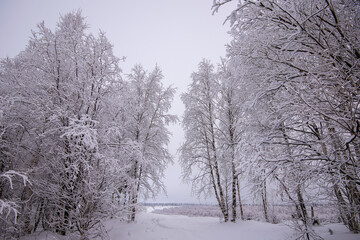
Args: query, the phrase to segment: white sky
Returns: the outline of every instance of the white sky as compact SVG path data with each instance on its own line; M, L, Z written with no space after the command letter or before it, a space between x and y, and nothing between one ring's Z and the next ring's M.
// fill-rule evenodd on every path
M0 58L16 56L26 45L31 34L31 29L35 29L37 24L44 20L46 26L54 30L60 15L80 8L89 26L89 31L96 33L100 29L104 31L108 39L114 46L114 52L117 57L126 56L126 61L120 65L124 73L128 73L134 64L139 63L149 70L153 69L157 63L165 75L164 82L166 86L170 84L177 88L177 92L171 113L182 116L184 108L179 95L186 90L190 80L191 73L197 70L198 63L204 58L208 59L215 63L219 62L220 56L225 56L225 44L229 42L230 38L227 33L230 24L223 25L224 20L234 6L233 4L221 9L219 13L212 15L211 8L213 0L97 0L63 0L59 1L43 0L0 0ZM181 170L177 162L176 152L183 140L183 133L180 124L171 127L173 135L169 149L175 156L175 164L167 169L164 180L168 193L168 198L161 196L152 201L159 202L187 202L198 203L197 199L190 194L191 190L190 186L183 183L180 178Z

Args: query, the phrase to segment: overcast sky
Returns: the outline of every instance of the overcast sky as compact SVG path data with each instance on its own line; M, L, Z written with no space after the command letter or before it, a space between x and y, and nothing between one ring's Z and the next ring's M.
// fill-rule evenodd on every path
M223 9L213 16L211 9L213 0L104 0L100 1L90 0L85 1L73 0L52 1L48 0L0 0L0 58L16 56L19 52L25 48L31 34L31 29L35 29L37 24L44 20L46 26L54 30L60 16L72 11L80 9L89 26L89 32L97 33L99 29L105 32L108 39L114 46L114 52L117 57L126 56L126 61L120 65L124 73L128 73L134 64L141 63L147 70L152 70L156 64L161 68L165 77L164 85L172 85L178 89L171 112L181 117L185 108L180 99L180 94L186 90L189 83L191 73L197 70L198 63L204 58L209 59L214 63L219 62L220 57L225 55L225 44L229 42L230 38L228 34L229 24L222 25L233 5ZM197 199L190 194L191 188L180 180L181 170L177 162L176 151L184 140L181 125L171 126L173 136L169 148L175 159L174 165L168 167L164 181L168 192L168 198L162 195L152 201L163 202L187 202L198 203Z

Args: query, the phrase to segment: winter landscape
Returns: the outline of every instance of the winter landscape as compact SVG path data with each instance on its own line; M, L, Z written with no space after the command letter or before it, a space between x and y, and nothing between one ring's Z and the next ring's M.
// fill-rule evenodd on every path
M257 0L145 1L95 1L88 3L66 0L59 3L42 0L26 1L3 0L0 4L0 28L4 35L0 41L0 238L28 240L153 239L194 239L311 240L360 239L360 5L359 0Z
M276 240L297 239L298 237L296 230L292 229L288 222L276 224L272 224L254 220L241 221L234 224L225 224L220 218L212 216L203 217L205 216L199 213L210 208L216 209L216 206L193 205L177 206L192 211L196 208L199 215L185 216L178 212L171 214L162 214L161 211L165 210L172 211L175 206L157 205L147 207L140 213L136 222L131 224L121 223L117 220L111 220L106 222L104 228L106 231L106 239L135 239L141 240L145 239L152 240L181 240L186 239L191 240L206 239L210 240L223 239L249 239L258 240L262 239L271 240ZM350 233L346 227L342 224L336 223L329 223L325 225L315 227L315 232L325 240L354 240L358 239L358 235ZM73 236L63 237L57 235L50 232L39 232L20 239L23 240L30 240L57 239L62 240L72 239Z

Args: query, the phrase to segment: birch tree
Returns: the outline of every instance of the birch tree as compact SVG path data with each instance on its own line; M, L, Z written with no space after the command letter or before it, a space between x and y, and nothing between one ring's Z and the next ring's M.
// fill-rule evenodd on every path
M1 98L2 119L1 123L2 137L1 145L2 163L2 171L14 170L28 173L29 178L33 184L18 188L12 195L21 199L19 219L16 234L21 235L35 231L40 224L44 230L53 231L63 235L77 232L82 239L89 239L105 217L111 212L117 211L111 196L116 190L122 164L118 164L100 145L106 137L98 134L106 132L102 127L107 124L99 124L99 120L107 122L111 121L100 117L104 112L104 102L108 102L109 92L121 88L120 70L118 66L119 60L112 54L112 46L101 31L98 36L86 33L87 26L79 11L63 15L54 33L42 23L38 24L38 29L33 31L33 35L26 49L13 59L2 59L1 81L2 85Z
M271 84L263 84L255 99L259 99L264 96L270 96L274 104L270 105L273 113L278 117L269 122L268 143L272 146L277 146L291 149L291 153L283 159L278 157L276 161L283 164L295 158L306 169L308 174L300 170L297 164L291 166L304 174L300 177L305 181L317 176L317 180L331 179L333 192L332 196L337 200L343 221L355 234L359 231L358 226L359 204L356 200L359 192L358 177L358 164L355 160L358 135L358 89L356 88L359 76L359 14L359 5L354 1L329 1L325 0L291 1L240 1L237 9L233 11L229 18L233 25L232 33L234 38L228 49L231 57L246 59L252 66L248 71L256 74L249 79L261 83L261 77ZM214 1L214 11L229 1ZM257 68L260 62L264 68Z
M173 160L167 148L169 141L170 133L167 127L169 124L177 122L177 116L168 113L175 91L172 87L164 87L161 82L163 76L161 70L157 67L150 73L144 70L142 66L136 65L128 76L129 80L129 90L131 98L131 104L126 107L131 107L131 112L127 113L131 116L128 132L128 136L138 145L139 158L134 160L131 167L130 175L134 180L135 185L130 197L130 201L132 205L130 220L135 221L136 206L140 193L145 199L149 196L155 196L160 190L164 192L165 188L161 180L165 169L168 163Z
M219 92L220 97L218 106L220 134L219 139L224 160L224 164L230 170L231 182L231 221L235 223L237 216L237 202L239 202L240 212L242 212L241 198L236 196L240 196L240 189L236 187L239 183L239 177L240 173L238 167L240 159L239 158L238 147L241 137L242 131L243 111L242 107L244 100L241 95L241 89L240 79L232 68L231 63L226 62L226 60L222 58L222 62L219 67L218 74L220 87Z
M222 166L220 159L218 141L219 137L218 124L219 115L218 117L217 105L219 92L219 83L216 79L213 66L208 60L203 60L199 65L198 71L192 74L192 82L187 93L182 94L182 100L185 105L185 112L183 122L183 127L185 131L185 142L181 148L181 163L184 174L184 178L192 182L194 190L199 194L209 193L212 191L215 196L224 217L226 223L229 218L228 209L226 199L226 190L223 183L224 179L221 173Z

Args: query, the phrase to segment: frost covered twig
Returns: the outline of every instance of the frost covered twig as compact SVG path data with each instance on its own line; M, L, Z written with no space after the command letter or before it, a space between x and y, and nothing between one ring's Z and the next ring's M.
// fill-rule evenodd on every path
M16 225L16 223L17 217L19 213L17 209L19 207L18 206L15 202L9 201L7 201L0 199L0 215L5 215L5 218L8 218L12 212L14 215L14 221ZM22 178L23 184L26 186L27 183L31 185L30 181L29 181L27 176L23 173L17 172L13 170L10 170L1 174L0 173L0 178L6 178L9 182L10 188L13 189L13 178L16 176Z
M12 180L15 176L18 176L23 179L22 180L25 187L27 183L31 185L31 184L26 174L14 171L15 170L10 170L4 173L0 174L0 178L4 178L8 179L10 186L11 189L13 189L13 185Z
M17 217L19 213L17 209L19 207L16 203L9 201L5 201L0 199L0 215L5 215L5 218L8 218L11 213L15 214L14 215L14 219L16 225L16 223Z

